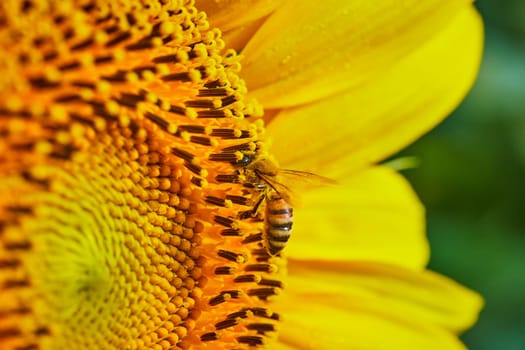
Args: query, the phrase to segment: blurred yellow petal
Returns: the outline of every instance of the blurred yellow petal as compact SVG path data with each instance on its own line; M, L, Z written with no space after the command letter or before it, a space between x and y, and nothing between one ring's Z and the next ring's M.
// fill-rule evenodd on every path
M231 48L235 50L240 51L252 37L256 31L257 31L267 18L263 16L262 18L252 21L246 24L242 25L224 33L223 34L223 38L228 48Z
M297 348L291 345L286 344L281 342L275 342L277 343L272 343L270 349L275 350L296 350Z
M381 160L405 146L439 123L461 100L471 86L477 73L482 47L482 23L476 11L469 8L456 17L454 21L435 38L403 60L389 72L354 89L311 105L283 111L272 120L268 128L274 143L273 151L283 167L308 170L335 177L344 177L357 168Z
M303 197L303 206L294 212L294 233L287 248L287 255L293 258L342 260L368 260L396 264L414 269L423 269L428 260L429 250L424 231L424 209L408 183L401 175L386 167L375 167L361 171L339 186L328 187L305 193Z
M196 6L199 10L206 12L211 25L220 29L225 32L241 26L246 25L255 20L262 18L270 13L284 1L282 0L195 0Z
M286 1L276 10L245 48L242 75L247 82L252 97L256 97L266 108L276 108L294 106L327 97L350 87L355 87L389 70L391 66L401 58L420 46L444 27L464 8L468 6L471 0L433 0L425 1L411 0L400 3L395 0L369 1L365 0L343 1L338 0L312 1Z
M286 311L286 318L283 323L280 338L285 343L308 349L361 349L365 343L367 349L464 349L463 345L445 329L459 331L471 325L477 317L482 301L478 295L443 277L431 272L414 272L390 265L361 262L345 263L337 262L301 261L290 259L288 266L289 274L287 292L282 301L283 307Z
M441 329L401 323L379 317L370 313L357 311L351 312L345 311L335 308L314 304L304 308L301 313L290 311L280 328L279 341L286 344L295 349L329 350L336 349L390 350L411 349L440 350L462 350L466 349L456 337ZM294 299L294 303L301 302Z

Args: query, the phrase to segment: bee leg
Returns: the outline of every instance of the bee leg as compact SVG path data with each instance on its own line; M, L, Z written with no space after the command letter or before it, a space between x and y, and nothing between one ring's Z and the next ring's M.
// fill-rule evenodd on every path
M265 197L265 195L264 193L260 195L257 201L252 209L246 211L240 212L239 217L240 219L253 218L257 217L257 214L260 207Z

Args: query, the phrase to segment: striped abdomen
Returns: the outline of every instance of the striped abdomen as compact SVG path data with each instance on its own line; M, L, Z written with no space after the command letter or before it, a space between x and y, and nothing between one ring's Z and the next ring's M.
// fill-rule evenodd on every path
M293 208L283 199L275 193L271 193L267 195L266 202L266 213L265 242L267 250L270 255L275 255L284 249L290 237L293 223Z

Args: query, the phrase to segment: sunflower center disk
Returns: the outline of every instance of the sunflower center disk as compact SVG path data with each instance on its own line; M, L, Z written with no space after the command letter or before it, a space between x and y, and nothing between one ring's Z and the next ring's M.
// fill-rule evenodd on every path
M244 101L245 85L238 77L239 61L233 52L224 52L219 31L210 29L205 17L190 4L132 1L123 4L118 1L9 1L0 3L0 47L6 54L0 68L0 349L104 349L245 348L266 344L273 336L279 316L268 309L269 302L281 289L282 259L268 256L262 244L263 220L238 215L251 209L260 194L242 184L243 169L231 165L241 160L246 152L257 152L263 128L258 107Z

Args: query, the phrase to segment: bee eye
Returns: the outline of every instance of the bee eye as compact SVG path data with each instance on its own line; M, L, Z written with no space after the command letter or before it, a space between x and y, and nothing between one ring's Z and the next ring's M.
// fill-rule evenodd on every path
M245 154L244 154L242 158L242 159L239 160L231 163L237 167L244 167L248 165L253 161L253 157L251 155Z

